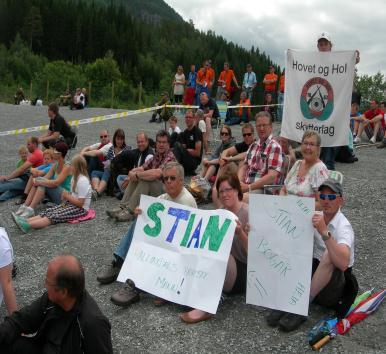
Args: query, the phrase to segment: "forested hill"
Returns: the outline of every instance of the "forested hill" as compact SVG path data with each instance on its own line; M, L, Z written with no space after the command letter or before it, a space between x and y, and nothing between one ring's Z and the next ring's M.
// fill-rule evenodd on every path
M169 20L182 22L184 20L182 18L175 10L162 0L95 0L98 2L107 6L111 6L112 1L117 5L121 4L128 9L129 12L135 17L140 18L148 22L157 23L161 22L163 20Z
M252 63L261 82L262 77L271 61L265 53L261 53L257 47L247 50L236 44L232 43L210 31L206 33L198 31L193 24L181 20L178 14L161 0L13 0L1 0L0 5L0 44L6 45L0 51L0 76L28 86L30 81L41 80L39 84L43 87L43 78L49 78L57 68L56 61L61 60L61 77L63 81L70 81L71 87L74 80L69 73L78 72L80 85L89 80L98 81L98 72L105 78L98 85L102 87L106 81L112 79L121 80L126 92L142 82L144 89L155 92L169 87L177 65L182 64L187 74L190 64L195 63L197 67L201 66L203 59L211 58L217 76L222 69L224 61L229 61L239 78L244 73L246 63ZM117 64L114 74L98 69L87 71L88 66L105 57L107 52L111 61L111 52ZM26 68L28 59L23 51L24 60L20 60L14 53L16 47L20 49L20 43L11 47L18 33L35 56L32 63ZM144 13L158 12L160 21L147 21ZM14 59L6 58L8 49L8 55L14 55L16 63L8 63ZM49 88L54 89L52 80Z

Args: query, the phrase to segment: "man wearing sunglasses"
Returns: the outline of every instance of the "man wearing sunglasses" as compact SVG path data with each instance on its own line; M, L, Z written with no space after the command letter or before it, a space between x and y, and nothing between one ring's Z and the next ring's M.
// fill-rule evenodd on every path
M162 173L162 177L165 193L159 196L158 198L170 201L195 208L198 208L194 198L184 186L184 169L178 162L168 162L163 168ZM128 232L122 237L113 254L114 258L113 262L103 271L97 276L98 283L107 284L114 282L117 278L132 241L136 224L136 219L129 227ZM111 301L118 306L126 307L139 300L139 293L135 287L135 285L132 280L127 280L119 290L111 296ZM156 299L154 304L159 305L163 304L163 299ZM137 207L135 211L135 217L142 211Z
M131 170L128 175L128 183L119 206L114 209L106 210L106 212L109 217L121 222L127 221L128 222L133 221L135 217L134 212L135 208L139 205L140 198L142 194L157 197L163 192L163 186L161 182L162 170L166 163L176 160L172 150L170 148L170 135L164 130L160 130L156 136L156 151L153 157L147 161L141 166Z
M347 311L353 302L358 292L358 285L355 277L352 272L352 268L354 261L354 233L351 225L343 214L340 209L343 204L343 192L342 185L338 182L332 179L328 179L319 186L319 198L323 213L315 213L312 219L312 222L315 229L314 238L314 245L311 286L310 291L310 301L326 307L335 309L338 316L344 317ZM275 319L271 318L269 325L274 326L278 324L281 329L288 332L297 329L307 318L303 316L277 311L277 315Z
M85 157L87 162L88 170L89 175L91 175L92 171L96 170L103 171L104 169L103 163L112 144L110 141L108 130L104 129L100 131L100 141L94 144L85 147L81 150L80 154Z

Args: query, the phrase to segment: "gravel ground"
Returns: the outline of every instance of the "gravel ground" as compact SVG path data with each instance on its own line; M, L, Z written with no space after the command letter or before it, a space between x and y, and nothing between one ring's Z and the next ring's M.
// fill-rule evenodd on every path
M143 295L140 303L126 309L117 308L109 300L110 295L120 287L118 283L105 286L98 285L95 274L111 261L114 246L127 229L127 225L106 220L104 210L119 202L111 197L103 197L94 204L98 214L95 219L78 225L62 224L23 235L12 222L10 212L17 208L12 201L0 204L1 219L9 229L16 256L19 272L14 284L19 305L24 306L43 292L43 282L47 261L60 252L70 252L80 257L85 267L87 288L111 322L114 350L118 353L247 353L251 352L298 353L310 351L306 338L307 330L328 313L316 306L312 306L309 319L297 332L287 334L268 328L264 320L265 309L245 304L245 298L241 296L228 298L214 319L196 325L188 326L180 322L178 315L184 308L172 304L159 308L153 307L151 295ZM344 184L347 199L343 211L353 225L356 237L355 248L355 272L362 291L372 288L379 290L385 286L385 223L386 208L385 187L386 165L385 150L369 147L356 150L359 162L353 164L337 164L337 169L345 175ZM324 348L325 352L344 353L384 353L386 342L386 306L384 303L377 312L351 330L349 334L338 337ZM119 127L125 128L128 144L135 145L135 133L142 129L154 137L156 130L162 126L156 123L148 124L149 114L142 114L126 118L80 126L78 148L98 141L100 128L106 127L112 132ZM15 106L0 103L0 131L46 124L48 120L45 107ZM6 174L14 168L18 148L32 134L0 137L0 152L3 157L0 174ZM74 112L62 107L61 112L66 119L79 119L117 112L116 110L90 108L83 111ZM240 128L236 127L236 137L240 139ZM0 317L5 315L4 306L0 310ZM180 127L185 126L181 118Z

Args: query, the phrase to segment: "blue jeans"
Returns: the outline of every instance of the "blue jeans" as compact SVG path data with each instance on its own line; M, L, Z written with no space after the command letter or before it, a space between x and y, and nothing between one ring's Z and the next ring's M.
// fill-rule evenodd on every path
M21 178L14 178L7 181L0 182L0 201L5 201L15 197L22 194L26 186L27 181L26 181Z
M324 163L326 166L328 170L335 170L335 160L337 151L337 147L322 147L321 150L320 158Z
M117 184L121 192L124 193L125 189L123 187L122 189L122 184L128 177L128 175L118 175L117 180L116 179L117 183Z
M91 179L96 178L97 178L106 182L107 184L110 177L110 170L108 169L104 169L104 171L102 171L96 170L92 171L91 175Z
M123 260L125 260L127 254L131 244L133 237L136 224L136 218L129 226L127 233L122 237L114 252L114 255L122 259Z
M279 106L277 106L277 120L278 122L282 122L283 108L282 104L284 104L284 93L279 93L278 98L278 102Z

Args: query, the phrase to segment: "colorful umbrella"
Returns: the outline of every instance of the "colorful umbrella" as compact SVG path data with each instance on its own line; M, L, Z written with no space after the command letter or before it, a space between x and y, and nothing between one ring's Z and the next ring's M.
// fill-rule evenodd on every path
M353 325L361 321L367 317L376 310L385 297L386 295L386 289L373 295L359 303L351 312L347 317L338 322L337 326L337 332L340 334L344 334L348 332Z

